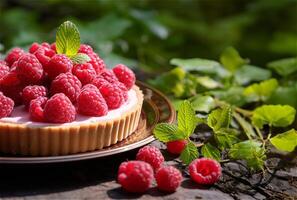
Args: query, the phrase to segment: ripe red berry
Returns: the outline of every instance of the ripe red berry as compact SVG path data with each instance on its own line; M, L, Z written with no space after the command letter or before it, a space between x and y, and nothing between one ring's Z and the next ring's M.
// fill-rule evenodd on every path
M218 181L221 175L221 167L219 163L215 160L207 158L200 158L202 159L197 159L193 161L192 162L189 166L189 172L192 180L199 184L205 185L209 185L213 184Z
M167 142L166 146L167 144L167 151L170 153L177 155L181 154L181 153L184 149L187 144L187 141L183 139L182 140L178 140L169 142Z
M135 75L132 70L129 69L129 68L122 64L117 64L113 69L114 74L116 75L117 79L125 85L128 90L130 90L135 83L135 79L136 81Z
M38 43L34 42L34 44L33 42L29 49L29 53L33 54L34 53L40 48L40 45Z
M42 122L46 121L44 119L44 107L48 99L46 97L40 96L35 99L31 100L29 106L29 111L30 119L33 121Z
M74 121L76 116L76 112L75 108L72 104L68 97L62 93L57 93L48 100L45 104L43 114L44 112L44 118L46 122L57 123L65 123Z
M71 72L72 68L73 65L71 60L65 55L61 54L56 54L49 60L48 64L44 66L44 69L47 74L48 74L49 78L53 80L56 77L60 74L62 73Z
M4 94L6 96L12 99L13 100L15 105L19 105L23 102L22 101L21 93L24 87L21 83L17 76L16 72L12 69L10 72L0 79L0 92L1 90Z
M108 112L108 107L104 99L96 86L90 84L86 84L82 89L82 90L77 99L78 111L81 114L91 116L103 116L107 114Z
M51 49L54 50L55 54L57 52L56 49L56 43L52 43L50 46Z
M36 99L38 97L43 97L47 95L47 90L44 86L34 85L32 86L27 86L23 89L22 93L22 97L24 105L27 107L30 105L31 100Z
M125 190L129 192L136 193L143 193L149 189L153 180L153 170L151 166L147 163L142 161L127 161L129 162L124 162L120 165L118 173L118 182L123 188Z
M9 73L10 70L9 65L8 67L5 63L4 65L4 61L3 63L0 63L0 79Z
M139 160L149 163L153 168L155 170L159 169L162 165L164 162L164 158L162 154L159 149L153 146L146 146L142 148L137 152L136 159Z
M81 44L78 52L80 53L91 54L93 53L93 48L89 45L85 44Z
M41 45L42 47L51 48L50 44L46 42L45 42L41 43Z
M14 101L8 97L4 96L2 92L0 92L0 118L7 117L11 114L12 111L14 106Z
M7 61L8 66L12 66L14 62L18 60L19 58L25 54L24 50L20 49L22 48L15 47L17 48L13 48L7 55L5 59L6 63Z
M51 95L58 93L64 93L71 101L72 102L76 102L76 99L80 93L82 85L78 78L69 72L67 73L63 73L57 76L52 82L50 91Z
M38 60L34 55L30 54L25 54L17 60L16 72L18 77L21 81L22 83L27 84L34 84L39 83L43 76L43 70L42 66Z
M157 171L155 176L157 184L158 189L165 192L175 192L180 185L182 180L182 176L181 172L177 169L171 166L166 166L162 167Z
M101 73L105 68L106 67L104 62L97 54L93 52L94 53L89 53L88 55L90 58L92 60L87 63L93 64L92 65L95 70L97 74L97 75L101 74Z
M92 81L96 76L96 72L93 67L90 63L85 63L83 64L78 64L73 66L72 73L81 81L82 85L85 85L92 82Z

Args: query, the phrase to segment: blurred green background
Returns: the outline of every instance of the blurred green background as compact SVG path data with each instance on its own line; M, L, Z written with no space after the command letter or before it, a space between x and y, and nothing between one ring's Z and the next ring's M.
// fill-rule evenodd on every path
M121 62L133 67L137 67L143 71L156 73L170 69L169 60L174 57L185 58L198 57L212 59L217 59L224 48L231 45L238 49L241 55L248 58L259 66L263 65L269 61L285 57L297 56L297 0L261 0L257 1L247 0L121 0L13 0L0 0L0 48L2 55L13 46L27 47L34 41L40 42L45 41L54 42L56 29L64 20L71 20L76 23L81 33L82 41L92 45L110 67L117 63Z

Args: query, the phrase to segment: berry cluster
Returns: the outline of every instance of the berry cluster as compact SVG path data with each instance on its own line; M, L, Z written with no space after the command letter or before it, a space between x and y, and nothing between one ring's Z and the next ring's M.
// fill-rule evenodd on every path
M4 60L0 60L0 118L9 116L13 110L14 106L24 105L29 113L31 120L35 121L55 123L62 123L74 121L77 113L89 116L103 116L107 114L109 110L118 108L127 101L129 91L135 83L135 75L129 68L121 64L116 65L112 70L107 69L104 62L93 50L91 46L85 44L81 44L78 53L85 53L90 59L88 62L77 64L65 55L57 53L55 44L43 43L41 44L33 43L27 52L18 47L14 48L9 52Z
M150 187L155 177L156 182L158 190L165 192L175 192L180 185L183 178L181 172L173 166L168 166L164 165L164 158L162 154L159 149L153 146L145 146L139 150L136 156L137 161L130 161L124 162L120 165L118 173L118 183L122 186L125 191L136 193L143 193L147 191ZM220 164L216 161L211 159L205 158L201 158L193 161L189 166L189 173L193 181L199 184L204 185L209 185L213 184L218 181L221 175L221 168Z

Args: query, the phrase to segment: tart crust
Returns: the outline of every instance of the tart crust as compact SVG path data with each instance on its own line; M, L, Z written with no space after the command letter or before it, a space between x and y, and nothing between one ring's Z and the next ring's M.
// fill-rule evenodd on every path
M70 126L56 125L58 126L36 127L32 127L22 124L8 123L0 122L0 152L11 154L15 154L31 156L53 156L73 154L78 153L97 150L107 147L123 140L133 133L137 128L140 117L143 100L143 93L136 85L132 89L136 91L137 97L137 104L127 112L120 117L109 121L93 122Z

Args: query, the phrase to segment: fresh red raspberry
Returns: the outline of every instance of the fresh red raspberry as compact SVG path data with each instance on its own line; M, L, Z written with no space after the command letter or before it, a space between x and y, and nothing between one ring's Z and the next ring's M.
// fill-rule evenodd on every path
M96 86L89 84L88 84L83 87L81 92L77 99L78 111L80 114L90 116L103 116L107 114L108 112L108 107L104 99Z
M57 93L49 99L46 103L44 107L44 111L43 112L45 121L53 123L65 123L74 121L76 116L76 112L75 108L67 96L62 93Z
M129 69L129 68L122 64L117 64L113 69L114 74L115 74L119 81L123 83L126 87L129 91L135 83L136 77L135 79L135 75L132 70Z
M93 67L90 63L85 63L83 64L78 64L73 66L72 73L81 81L82 85L85 85L92 82L92 81L96 76L96 72Z
M159 169L162 165L164 162L164 158L162 154L159 149L153 146L146 146L142 148L137 152L136 159L139 160L149 163L153 168L155 170Z
M14 105L14 101L8 97L4 96L2 92L0 92L0 118L6 117L10 115L13 109Z
M89 61L90 65L91 63L92 65L95 70L97 74L97 75L101 74L101 73L105 68L106 67L104 62L97 54L93 52L94 53L89 53L88 56L90 57L91 61Z
M13 48L7 55L5 59L6 63L7 61L8 66L12 66L14 62L18 60L19 58L25 54L24 50L20 48L16 47L17 48Z
M27 86L23 89L22 93L22 97L24 105L27 107L29 107L31 100L36 99L38 97L45 97L47 94L47 90L44 86L34 85L32 86Z
M34 44L33 42L29 49L29 53L33 54L34 53L40 48L40 45L38 43L34 42Z
M82 87L81 83L78 78L69 72L65 73L63 73L57 76L52 82L50 91L51 95L58 93L64 93L73 103L77 101L76 100L81 91L81 87Z
M187 144L187 141L183 139L182 140L178 140L169 142L166 143L167 147L167 151L170 153L177 155L181 154L181 153L184 149Z
M85 44L81 44L78 52L81 53L90 54L94 53L93 50L93 48L89 45Z
M44 67L46 67L48 64L50 60L50 58L54 56L55 54L54 50L50 49L46 47L41 46L39 49L34 52L34 54L39 61L42 65Z
M152 183L153 179L153 170L151 166L147 163L142 161L127 161L129 162L124 162L120 165L118 173L118 182L123 188L125 190L129 192L136 193L143 193L148 190Z
M163 166L157 171L155 176L157 184L158 189L165 192L175 192L180 185L182 180L182 175L180 171L174 167L170 166Z
M58 75L62 73L71 72L72 68L73 65L71 60L65 55L61 54L55 54L50 60L46 66L44 66L44 69L46 73L47 73L50 79L53 79L58 76Z
M101 76L106 80L112 84L115 85L120 88L123 92L123 96L125 100L125 102L128 98L128 91L126 87L123 83L119 82L119 81L115 75L112 70L106 70L108 69L104 70L103 71L100 75Z
M40 96L35 99L31 100L30 104L29 105L29 111L30 119L33 121L44 122L44 108L46 103L48 99L46 97Z
M9 73L10 69L9 66L5 65L7 64L1 63L0 64L0 79Z
M54 50L55 54L57 52L56 47L56 43L52 43L50 46L51 49Z
M39 83L41 79L43 76L43 70L42 66L38 60L34 55L30 54L26 54L19 58L19 59L17 63L16 70L18 78L20 79L22 83L27 84L34 84Z
M221 167L219 163L215 160L207 158L201 158L193 161L192 162L189 166L189 172L192 180L199 184L205 185L209 185L213 184L218 181L221 175Z
M5 62L7 61L1 60L0 59L0 64L7 65L7 66L9 65Z
M15 105L19 105L23 102L22 101L21 93L24 87L21 83L17 76L16 70L12 68L10 72L0 79L0 92L1 90L4 94L6 96L10 98L14 101Z
M123 96L123 91L115 85L113 85L107 81L103 78L99 76L94 79L92 83L94 85L97 87L104 98L107 104L109 109L114 109L118 108L123 104L125 100Z
M40 44L42 45L41 46L45 47L50 49L51 47L49 43L45 42L44 42Z

